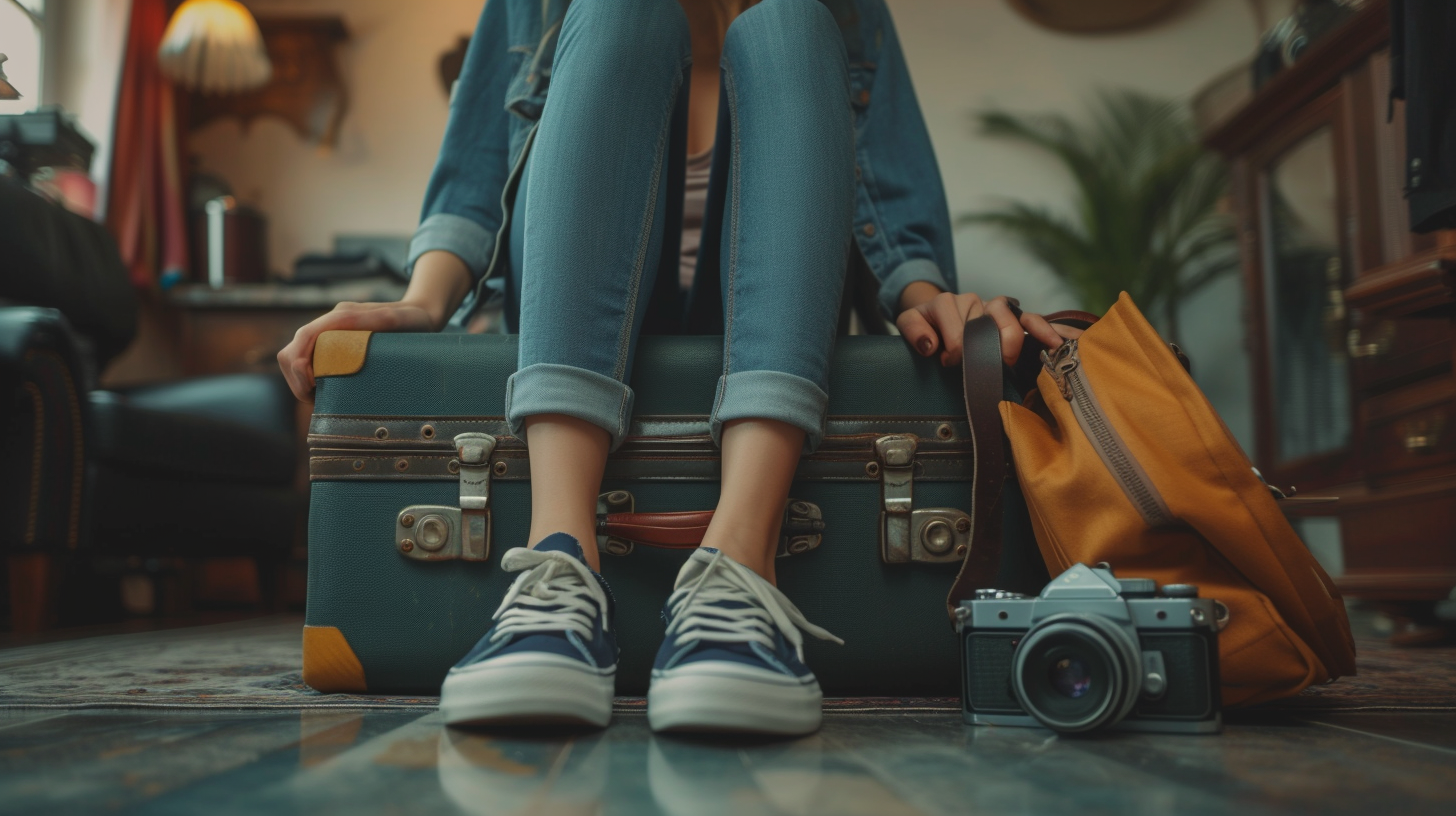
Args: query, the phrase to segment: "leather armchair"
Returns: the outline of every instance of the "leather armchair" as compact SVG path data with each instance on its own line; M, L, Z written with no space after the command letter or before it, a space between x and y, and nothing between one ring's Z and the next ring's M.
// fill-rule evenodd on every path
M55 583L63 567L95 556L250 557L257 559L265 600L275 591L278 572L301 530L305 498L295 486L299 456L294 404L281 375L246 374L199 378L116 390L96 389L94 373L127 346L136 331L137 302L110 236L100 225L55 206L13 183L0 179L0 547L8 565L12 627L29 632L55 622Z

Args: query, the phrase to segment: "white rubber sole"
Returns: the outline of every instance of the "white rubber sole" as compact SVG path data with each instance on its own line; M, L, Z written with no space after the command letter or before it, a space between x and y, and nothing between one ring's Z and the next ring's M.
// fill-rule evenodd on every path
M704 661L661 672L654 671L648 694L648 719L652 730L787 735L808 734L818 729L822 721L822 693L816 681L802 683L790 677L772 677L735 663Z
M544 725L548 724L606 726L611 718L616 669L595 670L573 659L551 654L529 653L502 656L464 669L452 669L442 685L440 710L447 725Z

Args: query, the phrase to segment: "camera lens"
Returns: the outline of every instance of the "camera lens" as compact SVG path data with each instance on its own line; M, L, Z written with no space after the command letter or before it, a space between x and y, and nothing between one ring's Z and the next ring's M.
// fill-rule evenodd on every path
M1024 710L1048 728L1065 733L1081 732L1111 725L1125 717L1136 703L1141 675L1141 653L1129 635L1106 617L1090 614L1055 615L1030 629L1014 656L1013 689Z
M1091 670L1082 659L1075 657L1063 657L1052 664L1049 673L1049 679L1053 688L1064 696L1071 698L1080 698L1089 692L1092 685Z

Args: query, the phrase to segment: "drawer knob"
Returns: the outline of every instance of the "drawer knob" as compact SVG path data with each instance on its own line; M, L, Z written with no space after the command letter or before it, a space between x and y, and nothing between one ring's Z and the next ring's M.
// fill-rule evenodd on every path
M1400 431L1403 437L1404 447L1408 453L1420 454L1429 452L1435 449L1439 444L1444 427L1445 414L1439 414L1428 419L1413 420L1401 424Z
M1351 329L1347 335L1347 351L1349 356L1356 359L1381 356L1389 352L1393 344L1394 336L1394 325L1389 321L1383 321L1375 327L1371 337L1364 338L1360 329Z

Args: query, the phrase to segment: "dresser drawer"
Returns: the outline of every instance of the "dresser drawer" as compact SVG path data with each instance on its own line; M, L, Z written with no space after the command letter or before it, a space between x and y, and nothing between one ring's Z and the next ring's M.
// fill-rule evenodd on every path
M1365 400L1361 409L1364 431L1363 463L1366 474L1376 479L1448 465L1456 460L1456 381L1445 374Z
M309 310L276 310L188 309L185 315L182 342L184 367L188 376L252 372L278 373L277 353L292 340L297 329L323 313Z
M1368 500L1353 502L1341 512L1341 531L1344 571L1335 581L1340 590L1353 597L1380 598L1445 598L1456 584L1456 486L1401 495L1373 496Z
M1346 350L1351 362L1353 378L1357 389L1367 391L1419 377L1450 367L1452 324L1447 317L1404 317L1369 321L1350 331L1346 339Z

